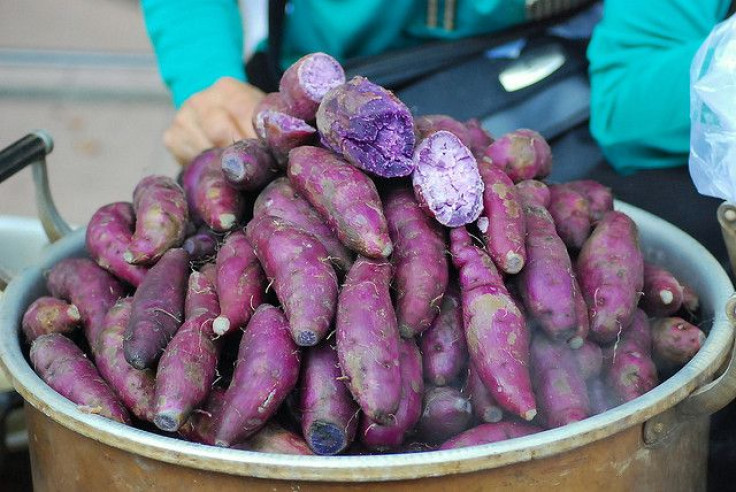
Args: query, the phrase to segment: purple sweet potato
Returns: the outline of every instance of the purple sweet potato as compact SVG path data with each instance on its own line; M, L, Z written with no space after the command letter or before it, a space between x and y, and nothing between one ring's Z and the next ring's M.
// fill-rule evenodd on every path
M615 400L619 403L624 403L642 395L656 386L658 382L657 370L651 356L651 330L649 321L642 310L636 308L631 322L620 335L620 339L613 347L612 352L604 363L607 369L606 380L613 390Z
M545 430L537 426L523 422L511 421L502 421L502 422L482 424L467 430L443 443L439 448L443 450L488 444L501 441L525 436L537 433Z
M273 110L266 110L259 116L262 122L264 135L263 141L268 147L275 158L280 168L285 168L288 159L288 155L291 150L297 147L310 144L314 138L317 130L303 120L285 113Z
M229 386L224 397L224 403L220 411L215 417L215 444L219 446L228 446L248 438L266 423L297 384L300 367L300 350L292 339L286 318L278 308L268 304L262 304L253 314L240 341L237 363Z
M54 390L77 405L81 411L106 417L122 423L130 424L129 414L112 390L100 375L96 367L73 342L61 334L53 333L36 338L31 346L30 353L31 362L38 375Z
M590 404L590 412L591 416L600 414L614 407L614 399L612 390L601 377L596 377L586 381L588 397Z
M136 186L133 193L133 207L136 215L135 226L135 231L132 236L128 248L123 255L124 260L132 264L150 264L155 262L167 251L171 248L179 247L184 242L188 217L188 206L184 191L180 185L173 179L167 176L157 175L151 175L143 178Z
M164 349L184 321L184 305L188 276L190 272L188 255L182 248L175 248L167 251L151 269L133 296L132 312L126 331L123 344L126 361L138 370L153 367Z
M419 420L422 410L422 402L424 391L424 383L422 377L422 364L421 355L414 339L403 339L399 340L399 362L401 377L401 394L398 408L390 423L386 425L382 425L365 416L361 419L360 438L362 443L372 450L383 451L396 449L403 444L407 434L412 430Z
M208 319L213 320L219 315L220 311L219 298L216 289L216 266L212 263L207 263L200 268L200 271L196 271L191 273L187 282L187 291L185 295L184 314L184 320L206 314ZM208 328L208 334L213 337L216 335L210 325Z
M486 150L484 154L484 159L489 159L493 164L506 172L514 183L524 180L546 177L551 172L552 163L552 156L550 148L546 141L538 132L527 129L519 129L503 135L494 141Z
M412 158L415 142L413 117L409 109L391 92L363 77L356 76L347 82L332 89L324 96L316 115L316 122L322 142L326 147L344 156L346 160L358 168L381 177L396 177L410 175L415 166Z
M159 429L170 432L176 431L187 419L193 410L205 400L215 379L218 360L218 348L210 336L211 330L212 314L206 313L187 319L167 345L158 363L155 385L155 414L153 422Z
M582 295L576 287L574 273L570 256L564 243L557 233L553 218L545 208L538 205L526 204L524 210L528 231L526 239L527 264L518 276L518 287L529 317L536 321L550 338L555 340L568 341L575 336L578 330L578 318L576 310L576 298Z
M330 55L320 52L305 55L291 65L284 73L280 80L279 89L288 108L288 113L309 122L314 119L320 103L328 91L346 82L344 70L337 60Z
M575 300L576 326L574 335L568 340L568 344L571 348L576 349L580 348L584 342L588 339L590 328L590 318L588 306L582 293L577 277L573 278L573 289L575 293Z
M551 193L549 187L544 182L533 179L526 180L522 180L515 184L516 189L522 203L527 203L540 205L546 208L549 206L551 199Z
M464 145L470 149L474 141L469 134L468 127L463 123L447 115L437 114L433 115L425 115L414 117L415 128L420 140L425 138L437 131L444 130L453 133Z
M577 191L586 197L589 203L589 207L592 222L596 222L602 218L605 213L613 210L613 197L612 190L608 187L594 180L575 180L564 183L562 186L571 188Z
M252 246L242 230L236 230L227 236L216 256L216 285L221 313L214 322L213 329L217 335L223 335L244 327L254 311L264 300L265 295L266 279L265 275Z
M271 420L248 439L244 441L230 446L234 449L239 449L257 452L296 455L312 455L314 454L303 437L293 432L282 427Z
M691 314L695 313L699 310L700 304L699 300L699 296L695 290L689 285L681 282L683 289L683 297L682 306Z
M209 393L204 404L199 408L192 412L186 422L179 427L178 434L189 441L210 445L215 445L216 418L222 410L225 403L225 390L214 385Z
M339 295L336 319L336 344L340 364L351 392L365 414L372 420L383 425L390 424L399 406L401 393L401 375L399 363L399 336L398 325L389 290L392 268L389 262L358 257L347 275Z
M279 171L278 167L267 146L258 139L252 138L246 138L236 142L223 149L220 159L222 172L225 178L230 185L239 190L250 191L256 191L261 189L276 177Z
M483 128L478 120L473 118L466 121L464 124L466 128L466 137L468 141L466 144L471 150L477 161L481 160L487 147L493 143L493 138L491 134Z
M95 362L100 373L130 412L138 418L152 423L154 415L153 409L155 384L155 372L149 369L139 370L134 368L126 361L123 350L123 338L130 317L132 305L132 298L128 297L120 300L109 310L105 318L104 327L97 339L97 343L93 353L97 354Z
M483 382L503 409L526 420L532 420L537 412L529 371L529 332L523 315L510 295L491 259L486 252L473 244L470 236L465 228L456 228L450 232L452 260L459 272L464 327L470 358Z
M128 202L115 202L99 208L92 216L86 230L86 248L93 260L99 265L120 279L135 287L139 285L149 268L141 265L133 265L124 260L124 255L130 245L135 223L135 217L132 204Z
M530 350L534 388L542 419L546 424L548 428L558 427L582 420L590 415L590 405L587 394L587 389L584 377L573 350L563 343L556 343L548 339L545 335L538 333L532 338Z
M288 114L288 106L282 94L278 91L276 92L268 93L261 99L254 109L252 123L255 131L258 138L265 142L266 138L264 118L270 110L286 114Z
M243 218L245 211L245 203L239 191L229 185L222 172L220 157L223 149L213 148L204 151L195 158L184 170L182 174L182 185L186 193L190 214L199 218L209 227L216 232L224 232L233 229Z
M652 352L653 358L658 368L668 369L682 366L691 360L701 348L706 338L705 333L697 326L686 321L679 317L655 318L651 323L652 345Z
M414 337L428 328L437 316L449 278L449 264L446 254L445 233L439 224L423 213L410 190L403 188L398 188L389 193L384 204L384 213L388 224L391 241L394 246L392 261L394 268L394 277L392 286L396 292L395 305L400 334L405 338Z
M463 324L460 295L456 288L451 288L446 292L441 305L439 313L430 327L422 333L421 340L422 363L424 379L432 385L442 386L451 384L457 380L467 365L468 351L463 328Z
M312 234L323 244L329 255L330 260L342 270L348 271L353 261L353 253L341 243L336 234L327 224L318 211L304 198L297 192L286 177L280 177L269 184L258 196L254 204L253 211L254 217L260 215L270 215L278 217L293 223Z
M292 223L276 217L264 215L253 219L246 228L246 236L262 266L267 278L271 283L288 319L292 336L299 346L309 346L317 344L329 332L336 308L338 287L337 277L334 269L329 261L327 251L315 237Z
M571 354L577 361L582 377L586 380L588 380L599 377L602 371L603 363L603 357L601 347L592 341L587 340L578 348L573 350Z
M456 227L474 222L483 210L483 198L484 184L479 172L476 159L458 137L447 131L441 130L431 134L417 145L413 155L415 169L412 175L412 181L415 195L421 207L439 222L448 227Z
M580 193L571 188L552 184L549 188L551 197L548 209L553 218L558 234L568 248L576 251L580 249L591 232L591 214L588 200Z
M21 326L26 339L29 343L43 334L55 333L68 334L81 324L81 316L77 307L61 299L49 296L42 296L34 301L26 310L22 319Z
M60 261L51 268L47 280L47 287L52 296L66 300L77 307L81 315L85 336L90 345L94 349L97 337L104 326L104 319L108 311L125 293L123 286L115 277L88 258L69 258Z
M483 199L483 210L477 221L478 227L482 234L486 248L497 267L508 274L515 274L520 272L526 263L526 248L525 244L526 230L526 219L518 192L510 178L500 169L484 160L477 165L484 184Z
M206 226L203 226L194 233L188 236L183 243L182 247L189 255L191 261L206 261L215 257L219 246L220 236Z
M475 417L478 421L488 423L501 421L504 415L502 410L493 397L492 393L488 390L478 375L472 363L468 368L466 381L462 389L463 393L471 403Z
M609 343L615 340L622 329L629 325L643 287L643 257L639 244L638 231L635 223L626 215L616 210L605 214L583 246L577 259L576 268L581 289L589 309L591 336L600 343Z
M426 387L423 398L422 413L418 423L418 430L423 439L432 443L440 443L464 431L471 425L473 413L470 401L456 388L449 386Z
M676 277L667 269L648 262L644 262L643 277L643 295L639 306L649 315L655 317L667 317L676 313L682 307L683 293L683 288Z
M359 418L359 409L343 379L335 347L326 343L305 350L300 387L300 402L302 434L313 452L320 455L333 455L343 452L354 440Z
M293 150L290 154L287 172L292 186L315 208L333 230L344 245L364 256L375 258L387 258L393 250L381 201L374 183L368 176L329 151L321 148L304 146Z

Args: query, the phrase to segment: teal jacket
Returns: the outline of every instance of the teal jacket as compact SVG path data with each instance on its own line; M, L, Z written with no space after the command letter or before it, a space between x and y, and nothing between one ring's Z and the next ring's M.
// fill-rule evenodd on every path
M689 71L691 62L697 50L716 24L725 19L731 0L604 0L604 19L596 26L588 51L591 80L591 132L601 147L608 161L620 172L627 173L643 168L662 168L686 165L689 151L690 124L689 115Z

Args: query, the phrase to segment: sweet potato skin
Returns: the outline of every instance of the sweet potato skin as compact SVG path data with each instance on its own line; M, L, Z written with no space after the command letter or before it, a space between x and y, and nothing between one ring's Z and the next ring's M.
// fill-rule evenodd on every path
M706 335L699 327L679 317L656 318L651 322L653 358L658 367L665 369L682 366L691 360L700 349L705 341Z
M401 394L398 408L391 422L386 425L382 425L365 416L361 419L360 432L361 442L370 449L378 451L385 451L399 448L404 442L408 433L413 429L421 417L424 388L424 383L422 377L422 361L420 352L413 338L403 338L399 341L401 384Z
M130 317L132 305L132 297L126 297L118 301L108 312L105 318L104 327L97 339L97 344L94 351L97 355L95 362L100 373L130 412L138 418L145 421L153 422L154 412L155 373L152 369L139 370L132 367L125 359L123 351L123 338Z
M643 310L649 315L653 317L668 317L673 315L681 308L683 300L683 287L675 276L665 268L649 262L644 262L643 277L643 295L640 304Z
M534 179L527 179L514 184L522 204L534 204L548 208L551 200L551 193L549 187L544 182Z
M472 422L472 407L470 403L457 388L449 386L426 387L423 398L422 412L418 425L418 430L423 439L431 443L440 443L466 430Z
M574 353L566 344L552 342L542 334L537 334L532 339L530 351L534 387L540 409L540 413L548 428L555 428L582 420L590 415L590 408L585 381Z
M108 272L100 267L92 260L85 258L67 258L55 264L50 271L47 280L47 287L52 296L66 300L77 306L81 315L85 336L91 347L95 347L97 337L104 326L104 319L109 309L121 298L125 296L125 290L120 282Z
M329 255L330 260L342 270L347 271L353 263L353 253L341 243L334 231L330 228L317 210L304 198L299 194L286 177L280 177L271 182L258 196L254 204L253 211L254 217L261 215L270 215L282 218L299 226L316 237L322 243Z
M471 403L476 420L480 422L488 423L501 421L504 415L503 411L478 375L477 371L472 363L468 367L466 382L461 390Z
M590 320L590 335L600 343L609 343L614 341L621 329L629 325L643 287L643 258L639 243L637 226L629 217L619 211L612 211L603 216L582 248L576 262L576 270L583 295L589 308Z
M449 264L445 253L447 248L443 231L437 223L423 213L413 195L408 189L398 188L389 193L385 200L384 212L388 223L389 231L394 250L392 257L394 268L393 288L396 292L395 305L400 334L405 338L414 337L427 329L437 316L449 279Z
M504 421L496 423L490 423L482 424L467 430L443 443L439 448L443 450L487 444L524 436L529 435L543 431L540 427L527 423L514 421Z
M317 52L305 55L288 67L282 76L279 83L279 91L282 95L288 109L288 113L307 121L314 120L320 103L328 91L344 83L346 79L343 68L337 60L326 53Z
M133 207L136 215L135 229L128 248L124 254L125 261L134 264L150 264L156 262L168 249L181 246L185 238L186 228L188 218L188 206L183 188L170 177L161 175L150 175L143 178L136 186L133 193Z
M316 122L323 145L337 153L343 155L346 160L358 168L381 177L397 177L410 175L414 169L412 158L415 142L413 117L409 109L391 92L363 77L357 76L331 90L325 95L317 111Z
M449 385L459 379L467 364L468 352L463 326L460 294L457 287L453 287L445 293L439 313L430 327L422 333L420 341L421 347L424 378L429 384L440 386Z
M271 420L263 427L248 439L244 441L231 446L234 449L239 449L257 452L296 455L312 455L314 454L306 442L301 436L282 427Z
M313 452L320 455L333 455L343 452L354 440L359 418L359 408L343 380L336 349L327 342L305 350L300 386L300 402L302 434Z
M588 200L580 193L571 188L557 185L550 186L551 198L548 210L553 218L557 232L568 248L576 251L580 249L591 232L591 214Z
M132 311L124 339L124 351L126 360L137 369L145 369L153 366L184 320L184 305L189 271L189 257L182 248L175 248L167 251L146 276L134 295Z
M135 222L135 217L133 206L130 202L115 202L99 208L92 216L87 227L85 239L86 248L93 260L103 268L122 280L135 287L139 285L148 270L146 266L131 264L124 260L124 255L131 243Z
M37 374L53 389L77 405L81 411L103 416L122 423L130 424L129 414L112 390L103 379L94 365L74 343L63 335L57 333L53 333L36 338L30 348L30 356L31 362Z
M30 306L26 309L21 322L21 328L25 336L27 342L31 342L43 334L56 333L66 334L71 332L81 323L81 316L79 311L76 306L65 301L51 296L42 296L32 302Z
M486 248L497 267L508 274L515 274L520 272L525 265L527 255L525 242L526 232L526 219L522 206L522 202L512 181L503 171L487 161L481 161L478 166L484 185L483 198L483 210L477 222L478 227L482 234Z
M474 222L483 210L483 197L484 185L479 172L477 162L471 151L451 132L440 130L431 134L417 145L413 155L415 169L412 175L412 183L417 200L424 210L446 227L456 227Z
M613 346L610 356L604 362L606 366L606 381L613 390L615 401L620 404L635 399L655 387L658 383L657 371L651 355L651 332L649 320L644 312L640 309L636 309L631 322L621 334L619 342Z
M399 335L397 322L389 291L391 275L391 266L389 262L358 257L347 275L339 295L336 319L336 343L339 360L349 388L365 415L382 425L390 424L399 406L401 391L401 376L399 364Z
M224 335L244 327L257 307L264 301L266 282L266 277L256 255L253 247L242 230L235 230L227 236L217 254L215 262L216 274L216 289L218 296L220 313L213 325L213 329L217 335Z
M544 178L551 172L552 162L551 150L545 139L536 131L528 129L519 129L503 135L495 140L486 150L484 154L484 159L489 159L493 164L506 172L515 183L527 179Z
M292 185L320 214L337 234L341 242L349 248L364 256L375 258L387 258L393 249L381 200L374 184L370 178L328 150L316 147L303 146L290 152L287 174Z
M263 132L265 137L264 142L268 147L275 158L280 168L285 168L287 163L289 152L295 148L313 143L316 133L316 129L301 119L279 111L271 110L266 110L258 117L262 120Z
M271 282L288 320L292 335L296 343L301 346L310 346L316 344L327 335L334 317L337 301L338 282L335 271L329 261L327 251L316 238L294 224L272 216L260 216L253 219L246 228L246 236L262 266L267 278Z
M261 189L278 175L279 169L267 146L258 139L254 138L247 138L238 141L224 148L220 157L220 162L223 175L229 184L238 190L249 191L256 191Z
M191 215L201 219L208 227L217 232L225 232L231 230L244 218L245 210L245 204L240 192L229 185L222 172L220 160L222 149L214 148L203 151L184 169L181 177Z
M530 421L536 414L536 405L529 373L529 347L530 335L523 315L508 292L490 257L481 249L473 245L467 230L457 227L450 232L451 251L453 262L458 270L462 301L463 321L470 358L483 382L503 409Z
M594 180L573 180L563 184L560 186L568 187L582 194L588 200L591 217L591 221L594 223L601 219L605 213L613 210L613 194L611 189L604 185Z
M526 242L527 264L519 274L519 290L529 317L539 323L541 327L552 339L567 341L575 335L577 328L576 296L580 296L581 292L575 289L575 278L571 258L564 243L557 233L552 215L544 208L538 205L526 204L524 208L528 231Z
M221 410L215 418L215 444L219 446L228 446L248 438L265 424L296 385L298 381L301 359L300 349L294 342L289 331L287 319L279 309L269 304L262 304L254 313L245 330L239 346L238 361L230 384L224 395L224 403Z

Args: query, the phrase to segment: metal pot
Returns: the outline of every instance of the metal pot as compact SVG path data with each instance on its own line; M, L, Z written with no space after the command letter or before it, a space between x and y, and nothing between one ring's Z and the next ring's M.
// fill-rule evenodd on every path
M406 454L324 457L269 454L204 446L130 427L83 411L48 387L34 372L25 358L18 328L24 310L37 297L45 293L44 272L62 258L84 255L84 230L77 230L51 246L42 262L13 279L6 290L0 312L0 358L13 385L25 400L35 490L209 490L289 491L330 490L492 490L502 488L520 490L555 487L561 490L705 490L709 415L728 404L736 394L736 365L733 361L734 289L725 271L703 246L674 226L642 210L617 202L616 207L637 221L646 258L667 265L675 273L690 282L700 295L704 319L709 321L707 341L695 358L668 380L640 398L580 422L522 438L464 449Z

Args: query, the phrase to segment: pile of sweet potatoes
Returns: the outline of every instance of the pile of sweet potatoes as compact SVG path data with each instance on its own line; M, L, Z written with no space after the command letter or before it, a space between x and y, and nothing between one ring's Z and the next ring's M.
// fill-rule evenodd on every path
M415 117L394 94L362 77L346 81L339 63L320 52L301 59L285 73L279 91L266 96L253 117L259 137L203 152L178 177L148 176L139 183L129 201L100 207L87 227L87 258L63 259L47 273L48 293L29 307L21 323L33 366L48 384L83 410L154 432L207 444L266 452L312 454L410 452L475 445L518 437L579 421L644 394L691 359L707 337L698 326L698 295L664 266L644 261L635 222L614 208L610 190L597 182L545 183L553 162L550 148L539 134L525 128L494 139L475 121L461 122L445 115Z

